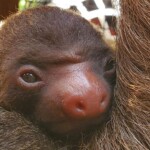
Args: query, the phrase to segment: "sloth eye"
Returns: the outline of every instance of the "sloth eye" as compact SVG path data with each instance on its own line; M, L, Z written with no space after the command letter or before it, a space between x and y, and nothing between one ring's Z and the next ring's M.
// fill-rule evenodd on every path
M115 61L113 59L109 59L106 64L104 69L106 70L104 71L109 71L114 69L115 65Z
M25 72L22 76L22 78L25 82L29 83L33 83L38 81L39 79L38 78L35 74L28 72L26 74Z
M109 80L115 81L111 79L115 79L116 77L116 69L115 62L111 57L110 60L109 58L105 64L104 69L104 77L108 79Z

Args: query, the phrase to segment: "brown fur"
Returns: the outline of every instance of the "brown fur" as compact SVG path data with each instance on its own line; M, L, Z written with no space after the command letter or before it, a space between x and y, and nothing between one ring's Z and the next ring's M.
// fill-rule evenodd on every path
M148 0L143 1L139 0L121 0L121 17L119 21L118 40L118 50L116 55L117 61L117 76L116 95L116 99L113 108L111 119L108 123L103 130L97 132L90 140L89 144L83 145L83 149L94 150L150 150L150 12L150 1Z
M24 12L20 14L15 14L8 18L5 22L0 32L0 69L1 73L0 94L0 106L10 111L17 111L32 119L34 123L38 120L34 120L35 114L34 110L40 96L39 89L34 92L31 90L25 90L23 91L19 88L12 82L15 77L15 69L19 67L20 65L28 63L28 64L32 63L37 64L41 68L47 66L45 64L50 62L48 61L54 58L48 57L47 53L43 53L44 50L53 50L53 54L57 54L56 57L58 57L58 52L63 54L65 51L69 54L68 52L75 53L79 50L79 53L85 53L85 59L95 60L99 60L98 63L99 65L106 56L111 56L110 49L104 44L102 39L100 33L94 30L92 26L84 19L78 16L73 13L68 13L68 11L63 11L57 8L53 7L40 7L42 8L31 9ZM67 139L67 146L70 142L68 136ZM22 142L21 139L16 141L16 143ZM108 79L111 83L110 78L110 73ZM9 132L9 129L6 129L6 132ZM101 53L97 52L101 49ZM48 112L48 118L50 118L49 113ZM70 50L75 49L75 52ZM78 142L76 139L74 143ZM15 138L20 135L19 133ZM86 125L82 127L85 128ZM11 138L13 139L13 134ZM73 135L73 140L75 137ZM55 115L51 117L55 117ZM72 122L72 126L74 125ZM18 123L18 127L20 126ZM3 132L5 132L5 128ZM73 143L70 144L73 145Z
M90 139L88 140L83 137L79 149L84 150L150 150L150 49L150 41L149 43L150 35L150 16L149 12L150 8L150 1L148 0L143 1L139 0L121 0L121 16L119 25L120 29L118 32L119 36L118 37L117 65L117 74L116 97L113 107L111 119L107 124L103 126L102 130L97 131L95 134L91 135Z
M0 107L0 149L3 150L54 150L54 143L52 144L48 138L36 127L32 125L29 121L25 120L22 116L15 112L11 112L7 111Z

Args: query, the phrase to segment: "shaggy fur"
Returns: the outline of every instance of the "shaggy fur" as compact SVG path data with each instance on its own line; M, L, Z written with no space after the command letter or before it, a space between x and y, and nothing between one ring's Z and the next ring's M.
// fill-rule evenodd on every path
M106 126L104 126L103 130L96 133L86 145L83 145L83 149L90 150L150 150L150 12L150 1L148 0L143 1L139 0L121 0L121 16L119 21L118 40L118 50L116 55L117 63L117 73L116 98L114 103L113 108L111 119Z
M0 107L0 149L3 150L54 150L54 148L53 144L56 145L55 143L52 144L48 138L36 127L32 125L29 121L25 120L22 116L15 112L11 112L7 111Z

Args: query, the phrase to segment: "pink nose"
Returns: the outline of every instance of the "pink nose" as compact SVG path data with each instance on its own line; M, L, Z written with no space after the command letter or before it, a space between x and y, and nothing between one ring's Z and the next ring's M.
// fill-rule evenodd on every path
M98 117L102 115L107 109L109 105L110 98L109 94L108 94L106 89L104 88L99 91L91 87L88 91L84 92L83 92L82 96L80 92L79 96L76 92L76 95L71 94L67 94L66 98L63 101L63 110L65 114L73 119L85 119ZM82 89L81 90L82 92Z

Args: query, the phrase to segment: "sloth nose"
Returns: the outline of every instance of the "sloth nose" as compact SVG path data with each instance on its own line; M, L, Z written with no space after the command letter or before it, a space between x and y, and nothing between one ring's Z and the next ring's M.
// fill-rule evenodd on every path
M77 91L75 95L70 93L69 93L63 101L63 110L66 115L72 119L87 119L99 117L106 111L109 105L110 97L106 89L105 88L100 90L95 89L94 87L89 87L91 88L86 91L82 92L82 88L78 95Z

